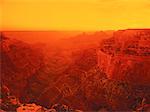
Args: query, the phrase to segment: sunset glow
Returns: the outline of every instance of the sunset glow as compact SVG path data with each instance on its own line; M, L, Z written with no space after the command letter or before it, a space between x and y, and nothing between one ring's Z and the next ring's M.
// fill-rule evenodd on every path
M137 28L146 28L150 27L150 0L1 0L0 5L0 10L2 11L1 16L1 30L104 30L114 29Z

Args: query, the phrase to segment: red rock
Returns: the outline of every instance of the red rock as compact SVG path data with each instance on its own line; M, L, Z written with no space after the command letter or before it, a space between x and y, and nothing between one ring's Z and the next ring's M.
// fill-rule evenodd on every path
M149 67L150 63L150 29L134 29L132 30L123 30L115 32L112 38L110 39L105 40L102 44L101 48L98 52L98 66L107 74L108 78L113 79L119 80L126 81L133 84L145 85L149 85L150 79L150 71Z

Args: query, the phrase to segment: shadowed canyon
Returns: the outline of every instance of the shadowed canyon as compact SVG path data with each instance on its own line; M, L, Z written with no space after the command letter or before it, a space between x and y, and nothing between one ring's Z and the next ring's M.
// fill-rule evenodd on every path
M0 52L1 58L0 57L1 71L1 111L3 112L7 111L26 112L77 112L96 111L100 112L119 111L139 111L150 112L150 33L150 29L125 29L127 30L109 31L86 32L76 31L49 31L42 32L22 31L7 31L1 32L1 37L0 42L1 48Z

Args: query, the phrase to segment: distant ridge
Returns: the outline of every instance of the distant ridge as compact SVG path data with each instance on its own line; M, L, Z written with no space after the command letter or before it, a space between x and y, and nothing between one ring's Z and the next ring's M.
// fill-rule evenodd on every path
M117 31L121 31L134 30L150 30L150 28L132 28L134 29L130 28L132 29L125 29L119 30Z

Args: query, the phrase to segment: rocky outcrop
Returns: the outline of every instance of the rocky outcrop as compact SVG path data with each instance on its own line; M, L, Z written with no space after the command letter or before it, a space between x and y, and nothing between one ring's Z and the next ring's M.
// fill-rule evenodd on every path
M130 30L122 30L115 32L112 38L105 40L102 43L99 51L98 52L98 66L107 74L108 78L113 79L119 80L126 81L129 83L137 85L137 84L142 85L149 85L150 77L150 70L148 69L150 64L150 29L134 29Z
M0 101L0 112L5 112L5 111L9 112L13 111L14 112L82 112L82 111L74 109L73 109L70 107L66 105L62 104L55 104L51 106L50 106L47 108L41 106L34 103L20 103L18 99L19 98L17 98L10 93L9 88L4 85L1 86L2 93L0 94L2 97L0 99L1 103Z

